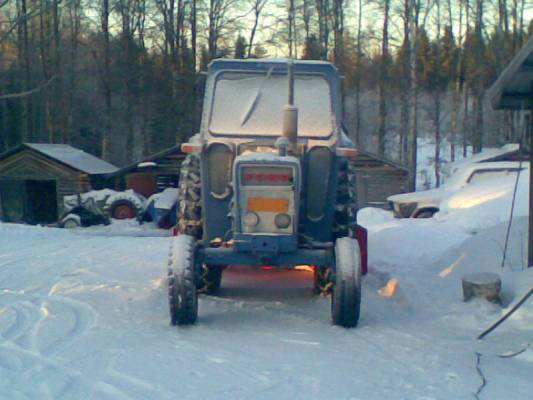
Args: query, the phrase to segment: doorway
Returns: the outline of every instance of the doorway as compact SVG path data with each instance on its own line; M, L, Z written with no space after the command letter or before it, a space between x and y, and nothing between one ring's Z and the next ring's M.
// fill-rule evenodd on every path
M58 218L57 201L57 185L55 180L30 180L6 179L0 181L0 197L3 199L0 205L2 208L3 220L7 222L36 224L48 224L56 222Z

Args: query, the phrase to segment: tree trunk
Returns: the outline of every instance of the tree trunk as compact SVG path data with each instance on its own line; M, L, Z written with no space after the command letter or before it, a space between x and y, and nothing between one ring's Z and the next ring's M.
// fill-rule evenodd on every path
M53 0L52 5L53 32L54 42L54 57L55 65L54 69L57 77L54 83L54 96L56 104L55 107L56 121L55 125L57 130L58 135L61 139L61 143L69 143L70 139L65 124L64 102L63 89L63 67L61 57L61 40L60 25L59 4L60 0Z
M47 82L50 78L50 74L48 62L48 57L49 47L46 45L48 41L48 32L46 32L45 19L47 17L48 11L47 2L40 0L39 31L39 45L43 75L45 82ZM44 96L45 132L49 143L54 143L55 139L53 122L52 120L50 106L50 96Z
M358 0L357 32L357 40L356 71L355 89L356 103L355 105L356 109L356 119L355 140L355 144L359 147L361 147L361 113L360 100L361 90L362 48L361 44L362 36L362 20L363 0Z
M81 14L80 16L81 0L72 0L69 5L70 33L70 59L69 88L69 101L68 108L67 131L70 137L74 131L74 113L77 88L77 76L78 54L78 49L80 29L81 21L80 23Z
M417 165L417 149L418 127L418 85L417 62L419 27L419 16L421 4L420 2L415 2L414 4L410 31L412 38L411 42L410 63L409 71L411 75L411 84L409 104L410 111L409 116L409 138L410 142L409 157L410 164L409 189L411 191L416 191Z
M378 127L378 152L381 156L385 155L385 144L387 129L387 102L386 98L387 94L388 76L388 60L389 56L388 51L388 30L389 18L390 0L385 0L384 5L384 15L382 35L381 58L379 84L379 104Z
M294 42L294 27L295 11L295 7L294 0L289 0L288 17L288 36L289 54L289 58L293 58L294 54L293 49L296 45Z
M441 110L441 94L439 89L436 89L435 96L435 171L436 187L438 188L440 185L440 153L441 133L440 128Z
M29 46L28 25L29 13L28 15L26 0L20 0L20 11L22 43L22 55L24 75L24 90L27 91L31 89L31 79ZM23 136L23 142L33 142L33 109L32 96L26 96L25 103L25 128Z
M411 0L404 0L403 17L403 30L402 57L401 61L403 78L401 81L400 86L401 93L400 94L401 107L400 112L400 138L399 142L400 150L400 154L399 158L401 163L408 163L408 143L409 121L409 96L411 88L410 59L411 46L410 33L411 15L412 11L411 4Z
M101 26L104 39L104 68L102 80L103 85L105 109L104 125L102 133L101 152L102 159L109 160L110 158L110 147L112 116L112 105L111 82L110 48L109 23L110 8L109 7L109 0L102 0Z
M465 83L463 86L463 143L463 158L466 158L468 154L468 143L470 128L469 102L469 92L468 88Z

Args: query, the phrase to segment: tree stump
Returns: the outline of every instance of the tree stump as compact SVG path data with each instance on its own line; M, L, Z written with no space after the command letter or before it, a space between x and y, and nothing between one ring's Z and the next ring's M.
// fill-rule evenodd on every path
M500 302L501 280L497 274L483 272L485 273L474 273L463 276L462 281L464 301L468 301L473 297L483 297L492 302Z

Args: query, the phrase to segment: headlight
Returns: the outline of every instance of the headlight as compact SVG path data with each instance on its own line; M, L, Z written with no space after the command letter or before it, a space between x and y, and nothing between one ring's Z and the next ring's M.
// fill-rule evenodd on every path
M287 214L283 213L281 214L277 214L274 221L275 225L280 229L284 229L290 226L291 221L291 217Z
M259 216L254 212L248 212L244 215L243 219L244 225L248 227L253 227L259 224Z

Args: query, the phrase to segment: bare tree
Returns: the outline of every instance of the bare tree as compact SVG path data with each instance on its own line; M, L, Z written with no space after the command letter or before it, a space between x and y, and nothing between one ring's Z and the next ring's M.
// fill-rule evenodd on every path
M238 4L238 0L209 0L207 13L208 21L208 34L207 43L209 59L213 59L217 57L219 41L224 34L224 31L238 20L244 16L242 15L232 15L233 8L237 8Z
M356 64L355 89L356 124L355 141L356 145L361 145L361 105L360 107L361 100L361 96L362 52L362 26L363 4L363 0L358 0L357 21L357 25Z
M343 72L343 59L344 45L343 41L344 37L344 14L345 0L333 0L333 19L334 41L334 58L336 66L340 69L341 75Z
M287 17L288 29L288 37L289 57L292 58L295 54L296 49L295 30L295 0L288 0L288 13Z
M260 18L261 13L268 2L268 0L251 0L252 11L254 19L248 43L248 48L247 57L250 58L252 54L253 47L254 41Z
M21 22L18 24L19 60L24 77L23 81L24 83L23 87L25 91L29 91L31 86L30 55L28 28L29 13L26 0L17 0L17 9L18 17ZM25 127L23 135L23 140L30 143L33 139L33 104L31 96L25 96Z
M329 45L330 25L329 21L330 9L330 0L315 0L315 3L317 12L319 29L319 39L321 50L321 59L326 61L328 57Z
M110 147L112 120L112 103L111 80L111 65L110 42L109 21L110 13L109 0L102 0L100 16L101 31L103 36L103 56L104 60L103 64L103 68L100 74L100 79L102 86L104 96L105 110L104 124L101 137L101 154L103 159L110 159Z
M407 163L408 145L409 117L410 110L409 103L409 98L411 87L410 58L412 50L411 45L411 35L412 11L412 0L404 0L401 12L403 27L403 41L401 49L401 56L400 61L403 78L400 83L400 141L400 159L403 163Z
M390 0L384 0L383 5L383 23L381 47L381 58L378 88L379 94L378 134L378 152L381 156L385 154L385 144L387 129L387 88L389 77L389 27L390 5Z

